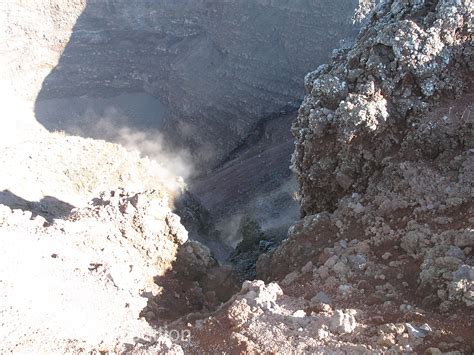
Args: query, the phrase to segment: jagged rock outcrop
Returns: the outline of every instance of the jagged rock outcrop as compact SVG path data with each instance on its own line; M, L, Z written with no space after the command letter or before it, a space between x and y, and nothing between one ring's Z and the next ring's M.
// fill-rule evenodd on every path
M242 286L242 290L216 312L214 316L203 321L198 329L194 329L191 333L190 341L182 345L184 350L191 353L203 351L234 352L282 352L286 353L311 351L330 352L337 348L338 351L359 352L365 352L370 348L357 342L351 335L358 325L355 318L356 312L352 310L333 310L329 308L322 312L313 312L311 302L303 299L298 299L285 295L279 285L275 283L265 285L263 281L246 281ZM215 338L210 339L208 335L218 331L225 338L225 342Z
M459 4L446 1L413 1L406 4L395 2L383 2L372 15L372 20L361 34L355 47L337 52L331 64L322 66L305 77L306 96L292 130L297 141L292 164L301 185L301 209L303 216L326 210L334 210L340 198L352 192L363 192L367 186L368 179L387 162L399 155L407 156L409 149L416 158L430 160L447 155L447 151L472 147L472 141L469 116L460 120L449 117L429 123L422 114L439 105L441 99L461 99L465 90L472 90L472 48L469 44L471 32L472 6L469 2Z
M330 63L307 75L305 81L307 93L292 130L297 140L292 164L300 185L300 202L303 219L290 228L287 239L274 251L258 258L257 277L270 281L278 281L284 292L338 307L342 305L378 317L378 330L372 329L372 339L378 346L396 351L423 351L431 347L430 353L451 350L471 352L474 344L464 327L472 325L474 286L473 228L474 198L474 159L473 83L472 32L472 4L468 2L436 1L406 1L390 0L377 6L354 47L338 51ZM442 334L448 329L454 335L449 341Z
M114 144L58 134L44 134L13 146L3 147L0 165L3 172L0 185L0 248L3 257L0 266L2 323L0 330L2 351L48 353L68 353L86 351L101 351L122 352L139 339L155 336L157 331L150 326L192 312L212 310L234 293L236 285L232 270L218 265L208 248L195 241L188 241L188 233L172 209L172 200L181 190L184 184L156 162L140 158L138 153L132 153ZM162 335L163 349L176 350L168 336ZM224 288L216 292L218 285Z

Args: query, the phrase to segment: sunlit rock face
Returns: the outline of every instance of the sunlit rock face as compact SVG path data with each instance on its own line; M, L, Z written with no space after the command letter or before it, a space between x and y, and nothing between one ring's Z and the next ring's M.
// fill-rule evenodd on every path
M34 101L46 76L54 69L69 40L74 25L86 6L86 0L45 0L29 1L14 0L0 2L0 88L3 93L8 93L30 101Z
M15 84L21 95L37 100L36 118L47 128L68 130L78 126L78 114L64 112L60 123L44 100L59 99L82 96L96 98L140 93L156 97L165 108L149 121L148 128L158 128L166 133L169 142L186 147L205 165L210 166L222 160L253 128L261 117L298 103L303 93L302 76L310 69L328 60L331 50L339 45L339 41L354 34L350 19L356 1L276 0L199 1L193 0L170 1L129 0L44 0L35 2L34 6L17 1L0 4L2 15L8 23L0 49L5 76L22 81L23 85ZM85 119L80 125L84 135L93 135L96 127ZM63 107L64 103L54 102L53 106ZM116 107L112 101L109 106Z

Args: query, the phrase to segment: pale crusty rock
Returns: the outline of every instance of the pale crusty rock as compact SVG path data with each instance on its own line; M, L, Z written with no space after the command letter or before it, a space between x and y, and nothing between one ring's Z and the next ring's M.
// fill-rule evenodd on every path
M123 351L127 344L134 344L136 337L152 337L155 332L139 315L148 302L144 294L158 293L161 287L154 282L154 276L162 275L170 270L180 246L164 218L171 213L163 192L151 191L140 193L130 193L123 190L114 190L101 195L84 208L75 209L67 219L38 224L38 217L30 220L31 214L16 210L9 212L7 208L2 208L1 241L4 252L0 273L2 280L2 314L9 323L2 326L2 332L21 332L21 337L3 337L2 349L23 352L67 353L86 349L90 351ZM18 257L20 250L29 263L24 263ZM150 213L157 210L157 204L165 212L157 214ZM26 292L23 283L28 280L30 292ZM153 228L145 227L153 219Z
M344 312L340 310L336 310L334 315L330 318L330 330L339 333L349 333L353 332L357 325L357 323L351 311L347 312Z

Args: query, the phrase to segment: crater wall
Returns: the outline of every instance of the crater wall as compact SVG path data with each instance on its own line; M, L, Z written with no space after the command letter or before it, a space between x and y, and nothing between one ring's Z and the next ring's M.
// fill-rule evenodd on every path
M31 6L19 1L0 4L7 27L0 48L2 55L2 77L14 84L18 94L36 102L36 118L46 128L77 132L72 129L81 126L82 135L94 136L97 130L94 124L76 112L73 105L67 110L61 110L62 120L50 111L59 109L47 101L77 97L108 98L120 95L142 93L157 98L166 109L166 114L158 114L147 122L147 128L159 129L166 135L168 144L188 148L202 166L211 167L222 161L255 127L259 119L291 105L297 105L303 94L302 77L308 70L327 60L332 49L338 46L341 39L351 37L353 29L350 19L356 4L354 0L320 1L297 0L291 1L207 1L184 0L177 1L73 0L42 0ZM118 126L134 124L121 121Z

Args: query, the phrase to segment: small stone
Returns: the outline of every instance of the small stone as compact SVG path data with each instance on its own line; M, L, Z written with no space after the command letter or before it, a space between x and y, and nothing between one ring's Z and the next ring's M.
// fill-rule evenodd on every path
M424 324L421 326L416 326L409 323L405 323L408 332L412 337L419 338L423 338L427 336L432 330L429 326L428 324Z
M298 311L294 312L292 316L296 318L302 318L306 317L306 312L303 310L296 310Z
M340 261L339 261L332 268L334 272L341 275L345 275L349 270L347 266L347 265Z
M353 210L355 213L359 214L363 212L364 212L365 208L360 202L355 203L357 204L351 204L351 206L350 206Z
M401 304L399 308L400 310L400 311L404 312L408 312L412 310L412 306L408 304Z
M425 323L420 326L418 327L421 329L429 333L430 332L432 332L432 328L426 323Z
M383 254L382 257L383 260L387 260L393 255L389 252L387 252Z
M331 276L326 279L325 284L328 287L336 287L334 286L338 285L338 280L333 276Z
M338 288L338 293L339 293L345 296L351 293L351 292L353 288L351 285L340 285Z
M319 254L318 259L318 264L322 265L334 254L330 253L326 248L324 251Z
M406 328L404 324L400 323L388 323L381 325L379 328L380 331L387 334L394 333L398 335L402 334L405 332Z
M354 316L351 311L346 313L340 310L336 310L334 314L330 319L330 324L329 326L331 331L342 334L345 333L352 333L356 327L357 323Z
M335 179L338 184L345 190L349 189L349 188L353 183L353 179L347 175L340 172L338 172Z
M465 259L465 255L462 249L456 246L450 246L450 247L446 254L448 256L456 258L463 260Z
M466 247L474 247L474 229L470 229L472 230L467 230L463 233L456 236L454 242L456 246L461 248Z
M383 333L378 337L377 342L378 344L385 347L390 347L396 344L394 334L387 334Z
M465 280L469 282L474 281L474 267L472 266L466 265L462 265L454 272L453 273L453 278L456 282L457 281Z
M351 267L355 269L362 270L366 268L367 261L365 257L363 255L357 254L356 255L352 255L348 257Z
M318 292L311 300L311 302L317 303L322 302L320 303L330 304L328 305L332 304L332 300L331 297L324 292Z
M310 261L304 265L301 269L302 274L303 273L307 273L311 272L313 268L313 264L312 261Z
M309 310L310 310L312 315L319 313L324 312L328 313L332 311L332 307L328 304L324 303L315 303L315 304L311 306Z
M294 271L290 273L286 275L287 276L283 279L281 283L286 286L290 284L296 280L300 275L298 271Z
M324 266L325 266L330 269L336 265L338 258L338 256L334 255L331 257L325 262Z
M317 338L322 340L327 339L329 338L330 334L326 329L322 328L319 328L317 332Z
M318 272L321 278L326 279L328 276L329 278L329 271L328 267L324 266L320 266L322 267L319 267Z

